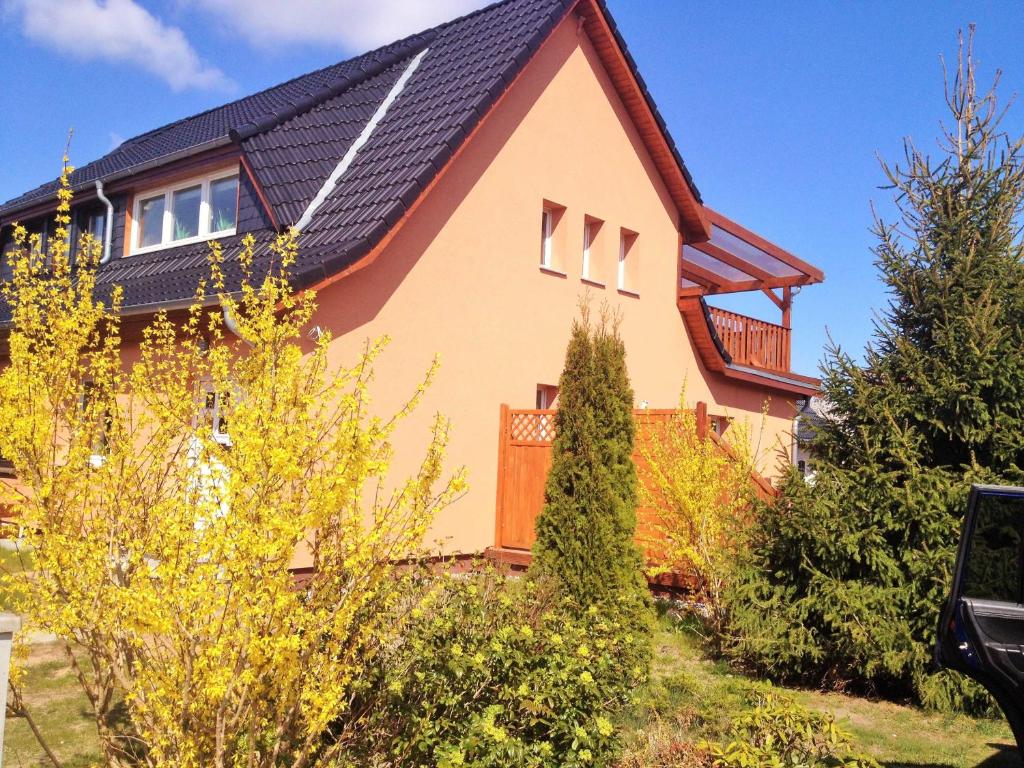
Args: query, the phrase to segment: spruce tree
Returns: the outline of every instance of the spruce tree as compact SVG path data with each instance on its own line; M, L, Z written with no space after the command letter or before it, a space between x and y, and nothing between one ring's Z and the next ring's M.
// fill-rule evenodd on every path
M876 220L876 265L891 300L879 316L862 365L837 347L827 351L822 392L832 405L830 415L814 437L817 476L812 487L791 476L781 500L763 512L749 566L732 600L737 653L768 671L814 681L850 682L899 696L909 695L934 706L978 708L985 699L960 676L931 673L930 656L938 615L950 583L956 543L971 481L1021 483L1024 460L1024 256L1019 226L1024 200L1024 139L1008 137L1001 129L995 89L977 94L969 42L946 94L953 120L940 145L940 156L933 159L907 140L904 165L883 166L900 214L895 224Z
M554 419L556 431L551 465L545 489L545 505L536 522L537 539L533 549L531 576L551 580L580 605L610 608L627 617L630 624L647 627L649 599L640 550L634 542L636 524L637 476L632 458L635 427L632 414L633 396L625 361L625 348L614 322L605 315L592 327L585 308L581 319L574 323L559 384L559 406Z

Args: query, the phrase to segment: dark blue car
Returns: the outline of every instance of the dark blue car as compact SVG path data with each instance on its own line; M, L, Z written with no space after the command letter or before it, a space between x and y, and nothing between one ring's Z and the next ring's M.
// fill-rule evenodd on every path
M1024 488L974 485L972 489L960 540L951 593L940 618L934 657L940 667L958 671L977 681L993 695L1009 722L1020 750L1024 751Z

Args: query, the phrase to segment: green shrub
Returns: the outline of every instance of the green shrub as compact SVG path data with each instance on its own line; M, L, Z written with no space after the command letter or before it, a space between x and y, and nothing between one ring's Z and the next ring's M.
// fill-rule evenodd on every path
M854 754L851 750L850 737L837 726L833 715L811 711L769 685L758 685L751 688L751 709L734 720L725 743L710 743L705 745L716 768L880 768L872 758Z
M625 349L614 319L603 314L599 323L591 325L585 308L582 319L574 323L559 384L559 405L555 417L556 434L552 450L552 462L545 489L545 505L536 522L536 539L530 571L531 577L550 581L581 606L599 605L602 611L613 610L636 634L650 635L653 619L642 557L635 542L637 493L637 476L632 457L634 443L633 396L625 363Z
M367 709L363 743L352 750L367 764L462 766L607 766L619 747L614 718L646 676L649 656L644 641L594 607L582 610L572 598L560 597L544 583L486 573L467 576L448 575L424 580L422 595L408 617L401 644L380 651L377 678L367 683L367 695L375 704Z
M738 656L775 675L843 684L940 708L988 709L991 700L963 676L932 673L931 654L940 610L950 589L956 544L971 482L1020 483L1024 478L1024 253L1018 219L1024 207L1024 141L1004 134L994 93L976 92L970 56L964 56L949 93L953 129L937 155L927 156L908 143L906 165L884 169L893 190L899 218L895 223L876 221L876 264L889 298L861 360L833 347L824 364L823 393L831 409L812 440L816 475L812 486L791 475L781 498L764 510L754 535L751 560L730 601Z

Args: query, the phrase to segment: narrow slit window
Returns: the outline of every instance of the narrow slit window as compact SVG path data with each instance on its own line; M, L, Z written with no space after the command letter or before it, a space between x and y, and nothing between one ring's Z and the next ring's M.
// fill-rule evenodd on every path
M541 229L541 259L540 263L542 267L548 268L552 267L553 246L552 242L553 234L553 214L552 210L548 208L544 208L542 212Z
M229 446L231 442L228 430L228 411L230 403L230 392L217 392L208 390L205 394L204 414L205 424L210 431L215 442Z
M592 282L602 282L600 258L599 236L603 221L587 215L584 220L583 235L583 255L581 275L584 280Z
M586 279L591 279L591 269L592 231L592 225L590 221L584 222L583 243L583 255L582 276Z
M637 292L638 283L637 276L638 271L636 242L638 237L637 233L622 228L620 235L619 250L617 264L617 289L629 293Z
M565 228L562 224L566 208L548 200L544 200L541 217L541 230L540 269L564 275L565 265Z
M540 410L554 409L558 394L558 388L556 385L538 384L536 388L536 408Z

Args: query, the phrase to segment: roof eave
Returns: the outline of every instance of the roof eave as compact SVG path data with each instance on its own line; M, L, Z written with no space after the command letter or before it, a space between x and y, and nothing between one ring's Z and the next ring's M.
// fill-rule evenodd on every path
M78 194L95 188L96 181L102 181L105 185L192 157L233 144L232 138L228 135L181 150L158 157L82 183L72 186L72 192ZM42 214L55 207L57 200L56 192L42 198L6 209L0 209L0 226L16 220L18 216L32 216Z
M618 30L604 0L579 0L575 7L584 20L584 28L590 37L626 108L639 131L658 170L666 184L679 213L679 229L684 235L686 242L702 242L710 238L711 232L700 194L622 36Z

